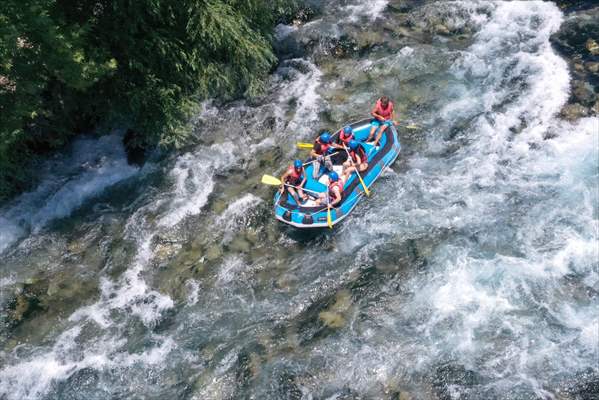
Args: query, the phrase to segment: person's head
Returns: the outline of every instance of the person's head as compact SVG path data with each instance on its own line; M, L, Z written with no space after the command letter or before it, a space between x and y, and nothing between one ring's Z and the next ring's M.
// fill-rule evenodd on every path
M298 159L295 160L293 165L296 170L301 170L301 169L303 165L302 161Z
M386 96L382 96L380 99L381 105L386 108L389 103L389 98Z
M330 181L335 182L339 180L339 176L338 176L337 172L331 171L329 174Z
M346 136L351 135L353 134L353 130L351 126L348 125L343 128L343 131Z
M320 141L323 143L330 143L331 139L331 136L329 132L325 131L320 136Z
M350 149L355 150L358 148L358 142L355 140L351 140L350 142L349 140L349 145Z

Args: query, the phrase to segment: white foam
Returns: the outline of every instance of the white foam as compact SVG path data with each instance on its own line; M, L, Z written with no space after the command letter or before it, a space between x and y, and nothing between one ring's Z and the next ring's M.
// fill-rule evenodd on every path
M233 152L235 148L231 142L216 144L209 147L204 147L195 152L180 156L170 174L174 181L173 195L167 210L160 218L159 226L172 227L189 215L197 215L206 203L214 187L213 177L215 172L231 165L235 159Z
M109 187L134 175L140 169L127 163L121 135L113 134L94 139L84 138L75 141L69 155L57 161L48 161L42 171L46 171L49 175L42 175L42 182L34 191L23 194L0 211L0 253L15 243L29 232L37 233L51 221L66 217L79 208L86 202L102 193Z
M291 69L289 71L293 79L281 89L281 93L279 99L279 103L286 104L296 98L295 112L287 127L287 131L292 132L294 136L311 134L311 124L318 120L318 113L322 107L322 100L317 90L321 83L322 72L311 62L306 59L297 59L289 60L288 64L298 63L303 70Z
M346 18L346 21L353 22L358 22L361 18L365 18L371 22L375 20L380 16L387 6L389 0L359 0L355 3L349 5L344 8L350 13Z

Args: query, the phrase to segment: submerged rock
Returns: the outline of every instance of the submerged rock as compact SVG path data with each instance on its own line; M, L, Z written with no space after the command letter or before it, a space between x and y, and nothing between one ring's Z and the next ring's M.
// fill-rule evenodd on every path
M587 108L578 103L573 104L568 104L562 108L560 115L565 119L571 121L579 119L579 118L587 116L589 112Z
M571 95L567 105L561 110L561 116L568 120L575 120L596 112L594 106L598 100L597 95L599 91L599 45L597 41L599 37L599 8L595 3L593 7L588 7L592 2L577 2L579 6L569 9L578 11L572 12L556 33L552 36L550 40L554 47L568 62L575 78L571 82ZM566 6L565 2L556 2L561 6Z

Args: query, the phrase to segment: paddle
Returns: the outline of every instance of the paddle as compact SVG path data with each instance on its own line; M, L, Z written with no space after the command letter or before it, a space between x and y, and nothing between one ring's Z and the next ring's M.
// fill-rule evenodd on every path
M265 174L261 179L261 183L274 186L279 186L283 184L281 180L273 176ZM294 188L304 190L302 191L313 193L317 195L318 195L322 192L318 192L301 187L296 186L285 183L284 185L287 186Z
M301 149L311 149L313 148L313 144L311 143L305 143L299 142L298 144L297 142L297 147Z
M358 177L360 182L364 189L364 191L369 198L370 195L370 191L366 185L365 184L358 170L358 168L353 161L353 160L346 146L344 145L343 147L347 154L350 162L355 169L355 171Z
M333 227L332 223L331 210L330 199L328 193L326 194L327 200L327 224L330 229L334 228Z

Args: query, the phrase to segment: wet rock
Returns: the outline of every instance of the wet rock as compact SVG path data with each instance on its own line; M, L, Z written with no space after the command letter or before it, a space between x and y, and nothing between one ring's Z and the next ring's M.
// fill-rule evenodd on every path
M350 56L359 50L359 47L355 39L347 35L344 35L337 39L335 38L330 39L329 47L330 47L329 51L332 56L336 58L344 58Z
M323 311L319 313L319 319L327 326L334 329L340 328L346 325L346 321L342 314L336 312L328 311Z
M435 24L434 31L435 33L441 35L450 35L451 33L450 31L445 25L441 24L437 24L436 26Z
M251 249L251 244L240 235L237 235L228 245L229 250L236 252L243 253L249 253Z
M302 392L300 388L296 382L296 377L292 373L284 371L280 374L277 380L276 389L276 393L274 394L274 398L289 400L299 400L303 398Z
M559 52L570 58L577 54L583 57L587 57L595 55L590 51L597 52L596 46L596 41L599 36L599 7L594 9L573 13L562 25L558 31L550 39L553 45L557 48Z
M223 255L223 251L221 247L217 245L211 245L206 251L205 256L208 261L213 261L219 258Z
M260 344L254 343L240 352L237 357L237 361L235 365L235 373L237 385L237 392L241 393L246 391L252 380L256 378L260 372L264 353L265 355L265 348Z
M585 64L585 68L590 72L595 74L599 73L599 62L588 62L586 63Z
M43 297L48 293L48 285L46 281L42 279L32 279L24 283L21 289L7 305L7 310L3 312L6 325L12 328L20 324L35 313L46 309L46 307L43 303Z
M471 388L483 384L484 380L482 376L476 372L465 368L464 366L451 363L447 363L440 366L436 369L432 384L437 395L440 400L449 400L454 398L454 392L456 387Z
M573 89L572 94L574 101L586 106L590 106L594 103L596 96L592 86L587 82L576 80L572 82Z
M57 387L54 394L48 397L53 398L58 398L68 400L80 400L94 398L104 398L109 397L108 393L102 389L102 385L99 385L100 378L98 372L92 368L84 368L75 372L67 379L63 381L58 381Z
M566 383L564 388L559 392L562 394L574 399L581 400L594 400L599 399L599 372L588 369L584 371L578 372L572 380Z
M588 109L580 104L576 103L574 104L568 104L562 108L560 115L565 119L571 121L576 120L580 118L588 115Z
M131 165L136 165L141 166L145 163L146 155L146 148L145 150L143 135L138 134L137 132L131 129L128 129L125 134L123 138L123 145L124 145L127 157L127 162Z
M599 45L594 39L588 38L585 44L586 49L593 55L599 55Z

